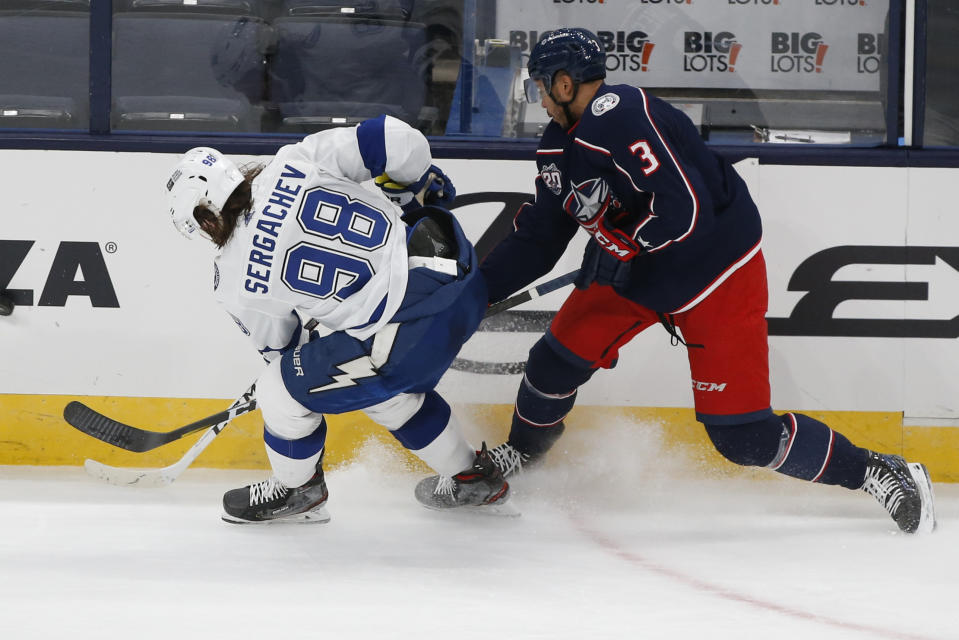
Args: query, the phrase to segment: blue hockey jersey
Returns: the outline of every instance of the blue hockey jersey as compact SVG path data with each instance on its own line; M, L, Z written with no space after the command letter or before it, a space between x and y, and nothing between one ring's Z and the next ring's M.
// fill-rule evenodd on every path
M620 294L657 312L678 313L693 307L758 251L762 233L759 214L746 186L729 162L707 147L687 115L641 89L626 85L602 85L578 122L567 132L554 121L546 129L536 155L538 170L535 200L524 204L515 216L514 231L496 246L481 266L488 285L491 302L499 301L551 270L584 220L596 219L597 215L613 216L643 250L633 258L624 262L602 247L603 236L594 234L587 245L577 286L584 287L594 282L613 286Z

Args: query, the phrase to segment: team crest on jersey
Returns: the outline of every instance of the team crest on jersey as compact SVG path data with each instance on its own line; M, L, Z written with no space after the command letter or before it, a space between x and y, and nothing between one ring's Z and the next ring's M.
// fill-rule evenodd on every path
M540 174L544 183L555 195L559 195L561 193L562 185L562 179L560 170L555 163L551 163L542 168Z
M594 178L574 185L564 202L564 208L568 214L572 216L582 225L589 226L597 220L608 208L610 200L610 191L606 182L601 178Z
M236 324L245 335L250 336L251 334L249 330L245 326L237 317L230 314L231 318L233 319Z
M591 110L593 115L599 116L617 106L620 100L619 96L613 93L608 93L595 99L592 103Z

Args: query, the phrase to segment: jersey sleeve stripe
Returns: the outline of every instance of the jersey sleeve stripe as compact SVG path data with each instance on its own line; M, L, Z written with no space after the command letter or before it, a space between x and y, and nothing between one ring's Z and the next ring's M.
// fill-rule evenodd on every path
M574 142L584 147L601 153L609 157L615 168L627 178L635 191L642 193L645 192L635 184L630 173L615 161L610 151L604 148L587 142L577 137Z
M597 151L611 157L612 155L610 151L602 147L587 142L581 138L577 137L574 140L574 142L589 149Z
M536 152L537 155L560 155L565 151L562 149L538 149Z
M381 176L386 170L387 159L385 135L385 114L378 117L367 120L359 124L357 128L357 140L361 157L365 166L373 177Z
M674 240L678 242L683 240L691 234L695 226L698 219L699 205L698 198L689 180L666 141L662 135L653 119L649 109L649 105L645 90L639 89L643 99L644 110L649 122L676 168L683 181L692 201L692 212L690 226L684 234Z

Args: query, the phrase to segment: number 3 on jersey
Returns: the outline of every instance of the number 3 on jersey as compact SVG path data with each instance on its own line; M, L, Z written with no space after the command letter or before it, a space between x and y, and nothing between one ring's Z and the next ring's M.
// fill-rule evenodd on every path
M644 175L648 176L655 172L660 167L660 162L657 157L653 154L650 144L645 140L638 140L630 145L629 149L632 154L638 156L643 162L642 170Z
M362 256L384 246L393 223L385 213L363 202L351 199L345 194L318 187L306 192L297 220L307 234L318 238L317 243L305 241L294 246L287 253L283 268L283 282L293 290L322 299L332 296L338 300L345 299L363 287L374 274L372 263Z

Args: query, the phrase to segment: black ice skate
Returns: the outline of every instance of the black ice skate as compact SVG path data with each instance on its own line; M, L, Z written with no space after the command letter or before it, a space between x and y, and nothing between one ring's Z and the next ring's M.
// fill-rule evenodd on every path
M226 492L223 498L224 513L222 519L227 522L242 524L265 524L277 522L304 523L324 523L330 521L330 516L325 507L328 496L328 492L324 477L321 460L317 464L315 475L301 487L289 488L281 484L274 476L264 481Z
M522 472L524 464L530 463L530 455L521 452L510 444L506 442L495 447L488 452L494 464L498 467L504 478L508 478L513 475Z
M431 476L420 481L415 488L415 498L427 508L439 510L462 508L477 510L499 515L520 515L511 505L506 504L511 490L499 469L494 463L484 441L471 467L453 476Z
M924 465L917 463L908 463L901 456L880 454L870 451L867 463L866 477L862 489L876 498L893 518L901 530L907 533L921 532L926 533L933 531L936 525L933 490L928 472Z

